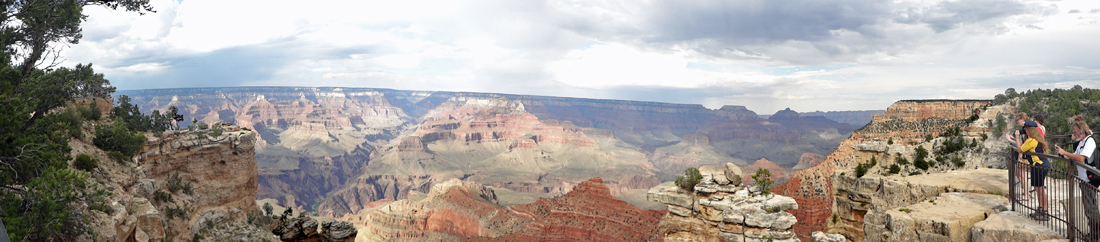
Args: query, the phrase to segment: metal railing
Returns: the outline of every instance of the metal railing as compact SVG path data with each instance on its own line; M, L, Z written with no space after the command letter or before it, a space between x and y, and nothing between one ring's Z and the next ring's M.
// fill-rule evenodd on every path
M1046 158L1051 165L1047 167L1032 165L1018 161L1018 152L1014 147L1008 152L1009 192L1008 197L1011 204L1011 210L1026 209L1031 219L1061 234L1070 241L1079 241L1100 242L1100 211L1097 211L1097 188L1092 186L1089 182L1078 177L1078 168L1082 168L1100 178L1100 170L1085 164L1059 156L1041 153L1025 152L1024 154ZM1039 208L1046 204L1045 212L1040 212ZM1064 163L1065 170L1060 169L1062 165L1057 163ZM1036 187L1040 182L1044 186ZM1022 175L1023 181L1017 175ZM1050 136L1054 138L1060 136Z

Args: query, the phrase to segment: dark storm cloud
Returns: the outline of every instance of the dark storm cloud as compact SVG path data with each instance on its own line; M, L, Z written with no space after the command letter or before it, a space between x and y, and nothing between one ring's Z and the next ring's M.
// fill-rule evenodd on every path
M973 1L949 1L941 2L933 6L924 8L918 7L912 7L903 10L895 20L900 23L915 24L926 24L934 30L938 32L942 32L956 28L963 24L980 22L1033 12L1034 10L1022 3L1009 0L977 0Z
M819 64L837 61L853 61L866 54L885 53L889 54L927 44L920 41L936 39L935 35L964 26L972 26L966 31L992 35L1004 33L1007 28L1004 22L1010 17L1028 14L1049 14L1049 8L1008 0L951 1L928 5L916 3L873 0L850 0L828 1L804 0L781 1L755 0L731 1L703 0L686 3L679 1L658 1L650 5L641 6L636 10L624 10L602 6L627 15L636 15L639 19L635 21L617 19L613 17L591 17L574 13L557 24L562 28L604 41L649 45L657 49L666 49L672 46L726 59L753 59L779 63L798 64Z
M648 18L648 23L653 25L654 35L649 40L659 42L692 40L697 39L714 39L733 44L794 40L816 41L830 37L830 31L839 29L858 30L883 18L890 12L888 1L868 0L815 1L807 0L783 1L749 0L747 1L696 1L691 4L685 4L681 1L661 1L652 8L655 12Z

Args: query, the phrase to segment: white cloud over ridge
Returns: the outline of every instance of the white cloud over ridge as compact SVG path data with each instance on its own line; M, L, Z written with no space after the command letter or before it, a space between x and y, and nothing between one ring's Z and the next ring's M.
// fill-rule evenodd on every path
M787 107L800 111L883 109L895 100L929 98L989 98L1011 86L1018 89L1064 87L1076 84L1095 88L1100 75L1100 47L1092 43L1100 37L1100 3L1084 0L1047 1L1039 0L910 1L847 0L835 1L806 0L684 1L655 0L637 1L315 1L311 2L263 1L153 0L157 13L142 15L90 7L82 41L66 51L67 65L91 62L121 89L257 85L370 87L421 90L489 92L688 103L700 103L714 109L724 105L744 105L764 115Z

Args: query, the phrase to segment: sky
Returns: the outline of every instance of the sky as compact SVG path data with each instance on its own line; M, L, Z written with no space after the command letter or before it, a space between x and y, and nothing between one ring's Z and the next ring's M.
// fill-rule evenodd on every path
M87 7L82 39L64 50L64 67L89 62L121 90L197 87L272 86L363 87L408 90L483 92L700 104L713 109L726 105L742 105L763 115L787 108L799 111L883 110L898 99L989 99L1011 87L1020 90L1100 86L1100 0L970 0L964 1L910 0L630 0L626 1L486 0L405 1L151 0L157 13L140 14L93 6Z

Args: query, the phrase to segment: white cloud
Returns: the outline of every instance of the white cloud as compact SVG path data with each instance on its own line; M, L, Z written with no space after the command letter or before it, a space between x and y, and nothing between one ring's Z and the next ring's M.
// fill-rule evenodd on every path
M920 1L845 0L841 1L798 0L784 3L760 0L726 1L514 1L492 0L452 1L269 1L153 0L157 13L145 15L89 7L83 41L64 52L68 65L91 62L121 89L186 87L220 85L356 86L424 90L471 91L702 103L714 109L726 104L746 105L762 114L788 107L798 110L882 109L897 99L934 98L987 98L1008 88L1059 87L1075 83L1094 84L1100 74L1100 44L1100 14L1068 13L1068 9L1100 9L1100 3L1089 0L1064 0L1055 4L1042 0Z

